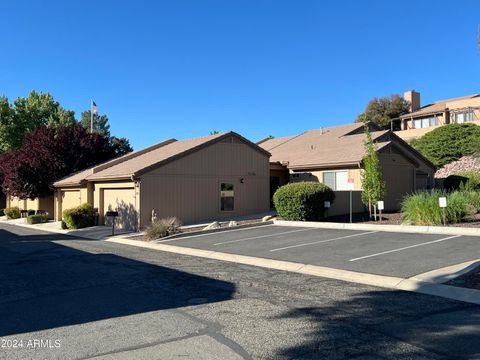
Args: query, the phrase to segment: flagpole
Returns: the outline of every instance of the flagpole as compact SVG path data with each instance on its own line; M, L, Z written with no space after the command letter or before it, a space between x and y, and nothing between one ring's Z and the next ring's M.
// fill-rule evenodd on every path
M93 99L91 99L91 121L90 128L92 134L93 132Z

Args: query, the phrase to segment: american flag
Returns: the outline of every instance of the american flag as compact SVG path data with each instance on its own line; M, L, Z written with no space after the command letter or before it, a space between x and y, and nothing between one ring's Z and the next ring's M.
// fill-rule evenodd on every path
M95 102L93 100L92 103L92 112L93 114L97 114L98 113L97 108L97 106Z

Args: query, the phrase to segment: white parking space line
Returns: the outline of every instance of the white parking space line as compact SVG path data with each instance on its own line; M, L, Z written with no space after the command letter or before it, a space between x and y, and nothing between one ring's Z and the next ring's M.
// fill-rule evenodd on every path
M168 242L187 239L212 235L219 235L232 232L248 230L260 228L264 228L274 226L274 224L267 224L269 225L264 225L248 227L239 229L226 230L215 232L211 232L203 234L194 235L181 237L170 239L161 240L155 242L158 243Z
M343 239L355 237L365 235L376 233L379 231L371 231L369 232L364 232L362 233L343 236L330 239L316 241L312 242L293 245L269 250L270 252L274 252L288 249L306 246L318 244L323 243L330 242Z
M317 230L314 228L305 228L307 229L303 229L288 231L279 233L264 235L247 238L240 239L222 242L217 243L213 244L215 246L233 243L246 241L263 238L281 235L306 231L308 231Z
M440 239L422 243L391 250L378 253L360 257L348 260L352 262L360 260L373 257L380 256L382 255L391 253L405 250L422 246L424 246L456 238L463 236L461 235L454 235L456 236L452 236Z

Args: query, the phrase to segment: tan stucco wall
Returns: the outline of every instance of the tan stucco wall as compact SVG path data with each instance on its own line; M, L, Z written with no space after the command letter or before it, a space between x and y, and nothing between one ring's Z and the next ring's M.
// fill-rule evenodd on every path
M157 219L175 215L185 224L211 220L269 210L269 161L268 156L243 143L231 143L219 142L149 172L141 176L140 193L140 199L142 204L140 217L141 227L145 227L150 223L152 209L157 215ZM235 210L231 212L220 212L220 182L230 182L234 184L235 200Z
M116 221L120 228L124 227L128 224L128 228L133 229L131 228L132 218L138 218L140 212L139 189L135 187L135 183L131 181L119 181L115 182L98 182L93 185L93 206L98 209L99 215L99 224L103 224L108 223L105 218L105 212L111 210L118 211L120 216ZM126 190L133 193L127 197ZM112 202L113 197L118 198L118 201ZM129 213L128 218L123 219L122 217L126 217L127 212Z
M89 203L89 194L87 190L87 185L82 187L69 187L57 188L55 192L55 219L58 221L62 220L62 215L63 211L73 207L75 207L85 203ZM78 192L78 198L76 193L75 195L75 199L72 200L73 192ZM68 192L69 196L63 197L63 192Z
M290 182L309 181L314 181L323 182L323 173L333 171L348 171L348 178L354 179L354 186L353 191L362 191L362 186L361 175L363 170L356 168L339 168L337 169L312 171L306 172L298 172L290 171ZM299 176L293 177L294 174Z
M47 212L49 216L53 219L54 213L54 199L53 194L52 196L48 196L40 198L21 200L16 197L7 197L7 207L11 207L16 206L21 210L43 210Z

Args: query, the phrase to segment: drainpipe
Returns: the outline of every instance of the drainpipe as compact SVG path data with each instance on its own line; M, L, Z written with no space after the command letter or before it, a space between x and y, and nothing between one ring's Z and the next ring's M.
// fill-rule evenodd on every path
M136 179L134 175L131 175L131 180L134 184L135 207L136 212L135 217L136 215L135 228L135 232L138 232L140 228L140 221L141 217L140 210L139 202L140 188L140 183L141 185L140 179ZM137 190L138 192L138 197L137 194Z

